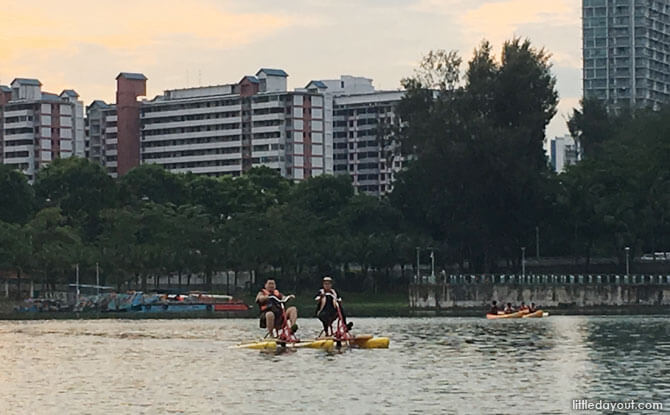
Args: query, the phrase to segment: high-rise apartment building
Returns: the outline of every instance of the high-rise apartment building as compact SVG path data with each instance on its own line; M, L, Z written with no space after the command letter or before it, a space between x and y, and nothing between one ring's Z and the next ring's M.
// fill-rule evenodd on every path
M350 175L355 189L379 197L391 191L394 176L403 166L403 158L392 141L394 128L400 123L394 108L403 97L404 91L376 91L369 78L344 76L339 79L311 81L306 87L289 91L287 87L287 73L280 69L262 68L253 76L243 76L239 82L220 85L169 90L150 100L138 100L146 91L146 76L135 73L121 73L117 78L117 103L112 105L97 100L87 107L87 157L104 165L113 177L121 176L131 168L143 163L159 164L171 172L188 172L213 176L226 175L238 176L255 166L264 166L274 169L284 177L295 180L326 174Z
M332 159L332 131L328 131L324 123L324 95L305 90L287 91L287 74L284 70L263 68L253 76L245 76L237 83L213 86L169 90L151 100L137 101L137 97L145 95L146 79L142 74L121 73L117 78L117 104L112 107L103 103L93 104L88 108L90 157L101 160L111 173L122 175L131 168L142 163L158 164L173 172L189 172L214 176L223 175L239 175L253 167L264 166L277 170L282 176L296 180L323 174L332 174L332 164L324 161ZM100 146L102 153L94 152ZM118 169L114 172L115 163Z
M0 86L0 162L13 166L24 173L30 181L34 180L36 172L56 158L67 158L73 155L85 156L85 142L83 108L83 103L78 100L78 94L73 90L64 90L58 95L42 91L41 84L38 79L18 78L11 83L10 87Z
M579 146L569 134L563 137L556 137L550 141L550 160L553 170L557 173L564 172L567 166L576 164L581 158Z
M117 177L117 118L115 105L108 104L100 100L95 100L86 109L86 157L90 160L98 163L105 167L112 177Z
M657 109L663 104L670 102L670 0L583 0L583 85L585 97L601 100L611 110L649 107Z
M338 80L311 81L305 89L321 92L326 97L327 119L328 124L332 122L333 140L333 174L351 176L353 185L358 191L377 196L391 192L395 174L402 168L404 159L393 144L393 130L399 121L394 108L404 95L404 91L378 91L373 87L371 79L361 77L342 76Z

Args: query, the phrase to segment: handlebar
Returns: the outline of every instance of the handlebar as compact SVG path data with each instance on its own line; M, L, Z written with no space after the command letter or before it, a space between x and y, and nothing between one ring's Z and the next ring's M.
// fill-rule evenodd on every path
M294 295L290 295L286 296L281 299L273 295L268 296L269 299L272 299L280 303L285 303L291 299L294 299L295 297Z

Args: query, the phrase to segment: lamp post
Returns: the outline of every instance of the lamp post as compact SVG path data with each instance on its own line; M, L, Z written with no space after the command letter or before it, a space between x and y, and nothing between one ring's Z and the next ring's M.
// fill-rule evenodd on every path
M429 248L431 253L430 255L431 259L431 279L434 283L435 277L435 261L434 250L431 246L431 248Z
M626 262L626 275L628 276L630 272L629 259L630 247L626 246L625 248Z
M522 275L525 279L525 253L526 247L521 247L522 255Z
M420 247L417 246L416 248L417 254L416 261L417 259L417 265L416 276L417 282L420 282Z

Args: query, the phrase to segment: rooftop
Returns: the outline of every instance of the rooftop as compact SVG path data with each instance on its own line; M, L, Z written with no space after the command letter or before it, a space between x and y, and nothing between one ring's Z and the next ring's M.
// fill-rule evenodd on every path
M67 89L62 91L61 96L64 95L66 95L70 97L77 98L79 97L79 94L75 91L72 89Z
M59 95L52 93L46 92L42 92L42 100L55 101L61 101L61 97Z
M4 85L0 85L0 91L5 92L11 92L11 88L8 87Z
M39 80L31 78L15 78L12 82L11 84L18 83L22 85L41 86L42 86L41 82Z
M127 79L134 80L142 80L146 81L148 79L143 74L139 73L125 72L121 72L116 78L117 80L122 77Z
M310 85L312 85L318 88L322 88L326 89L327 87L327 85L321 81L319 80L312 80L307 84L306 88L310 87Z
M98 107L103 109L110 108L111 106L105 102L101 100L95 100L86 108Z
M279 69L265 68L261 68L256 74L257 77L260 73L264 73L269 76L273 76L288 77L288 74L283 70Z
M248 76L244 76L240 82L247 80L253 83L260 83L260 81L255 76L247 75Z

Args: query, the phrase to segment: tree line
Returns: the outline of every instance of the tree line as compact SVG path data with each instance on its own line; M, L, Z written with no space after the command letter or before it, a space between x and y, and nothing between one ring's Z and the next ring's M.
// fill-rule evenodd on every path
M414 160L400 175L390 199L409 223L439 243L442 257L464 269L493 273L506 263L519 270L520 247L534 247L537 234L541 229L542 255L584 258L586 273L594 256L625 259L625 247L630 247L630 255L670 250L670 109L654 111L650 109L609 111L598 101L586 100L571 114L567 123L572 135L582 148L582 161L557 175L550 169L544 149L546 127L555 114L558 99L548 51L533 47L528 40L514 39L505 43L497 60L488 41L481 42L462 74L460 57L455 52L435 51L427 55L414 75L403 80L407 95L398 108L404 123L395 136L400 140L406 154L415 154Z
M386 277L385 285L407 284L391 277L392 267L412 262L407 256L422 236L403 233L399 213L388 201L355 193L348 177L320 176L295 184L269 168L255 168L240 177L213 177L171 173L156 165L141 165L118 180L111 179L101 166L82 158L57 159L38 172L34 185L29 185L22 173L0 165L0 237L0 269L29 274L49 290L59 283L73 282L73 266L78 263L83 274L91 276L97 262L102 274L101 283L122 287L130 282L146 291L149 277L172 274L182 287L189 287L193 275L201 275L210 287L214 273L225 271L253 271L257 280L267 276L281 279L287 286L296 288L315 284L325 274L352 275L354 267L357 276L341 283L358 290L377 290L381 280Z
M211 286L212 276L221 271L253 271L258 280L272 275L293 289L314 284L324 273L342 277L338 283L359 290L401 289L416 271L407 267L415 263L416 247L435 247L438 269L451 267L464 272L492 272L519 267L519 247L533 247L537 229L542 231L542 255L588 258L596 256L623 257L623 248L629 246L633 254L670 249L670 110L609 113L597 102L585 101L571 115L567 125L584 150L584 160L558 176L550 168L544 150L545 128L556 113L558 98L549 53L526 40L514 39L505 43L498 58L487 41L479 45L465 68L457 52L431 51L413 75L401 81L407 93L396 109L402 121L384 136L392 138L382 148L403 153L408 161L389 196L381 199L356 193L348 176L319 176L295 184L268 168L255 168L240 177L213 177L170 173L155 165L142 165L115 181L100 166L80 158L60 159L39 171L32 186L20 172L0 165L0 269L28 275L53 289L57 283L72 282L73 264L79 264L86 276L99 263L103 283L121 288L130 281L146 290L148 277L173 274L180 284L188 287L192 275L200 275Z

